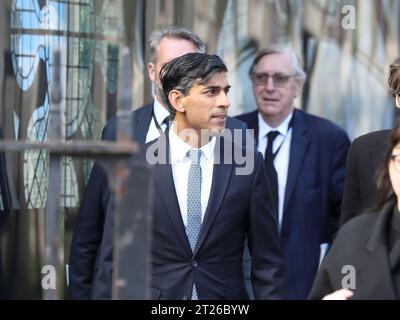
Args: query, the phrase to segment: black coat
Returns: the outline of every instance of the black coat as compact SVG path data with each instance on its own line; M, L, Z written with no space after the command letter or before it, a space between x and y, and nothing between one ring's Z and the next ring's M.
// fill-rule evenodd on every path
M390 201L380 212L364 214L353 219L344 225L340 230L331 248L322 263L315 280L309 298L312 299L322 299L324 296L342 288L342 282L345 276L351 275L346 266L350 266L354 267L355 273L355 286L353 299L357 300L374 299L397 299L396 293L393 283L391 269L389 263L389 257L386 243L387 227L390 222L391 217L395 203ZM350 283L345 278L344 283L346 284Z
M379 167L382 163L389 145L390 130L383 130L374 132L361 136L354 140L350 147L347 159L345 183L343 197L340 225L342 225L354 217L364 212L373 210L377 203L376 192L377 194L376 181L376 174Z

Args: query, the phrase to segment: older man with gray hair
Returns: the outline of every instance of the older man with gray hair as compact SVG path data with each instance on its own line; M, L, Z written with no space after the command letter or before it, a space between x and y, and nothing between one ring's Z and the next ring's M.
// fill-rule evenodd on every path
M287 270L288 299L306 299L317 271L321 255L331 241L338 225L343 191L346 158L350 142L346 133L335 124L325 119L308 114L294 107L294 101L301 93L306 77L300 61L294 51L286 47L272 47L259 51L249 71L256 103L258 110L236 117L248 125L249 129L254 129L254 137L258 150L264 154L265 168L277 211L281 245L284 253Z

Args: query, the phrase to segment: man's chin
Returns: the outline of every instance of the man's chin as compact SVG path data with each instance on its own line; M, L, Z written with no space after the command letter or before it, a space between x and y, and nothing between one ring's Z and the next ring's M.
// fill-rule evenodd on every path
M220 134L225 130L225 126L219 126L215 127L204 129L201 130L203 138L204 137L209 136L211 138L216 136Z
M211 128L210 130L210 134L211 136L215 136L221 133L225 130L225 124L224 126L220 126Z

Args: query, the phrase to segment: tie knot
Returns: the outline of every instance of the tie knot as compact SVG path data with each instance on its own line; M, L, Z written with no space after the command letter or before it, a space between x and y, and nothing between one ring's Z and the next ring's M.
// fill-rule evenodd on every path
M272 143L279 134L279 132L277 131L271 131L267 134L268 142L271 143Z
M190 149L189 152L189 156L191 159L191 160L194 164L198 164L200 161L201 154L201 150L197 149Z

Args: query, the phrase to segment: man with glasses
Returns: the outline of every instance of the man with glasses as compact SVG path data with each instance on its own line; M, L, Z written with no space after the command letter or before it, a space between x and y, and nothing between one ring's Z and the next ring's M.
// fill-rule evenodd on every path
M330 243L338 225L343 189L346 157L349 146L349 140L344 130L327 120L306 113L294 108L294 99L301 94L306 75L296 54L288 48L269 48L260 52L256 57L250 69L250 76L258 110L236 117L248 125L249 129L254 129L254 137L258 150L264 154L265 168L277 211L281 244L284 253L287 269L288 299L306 299L317 271L322 250Z

